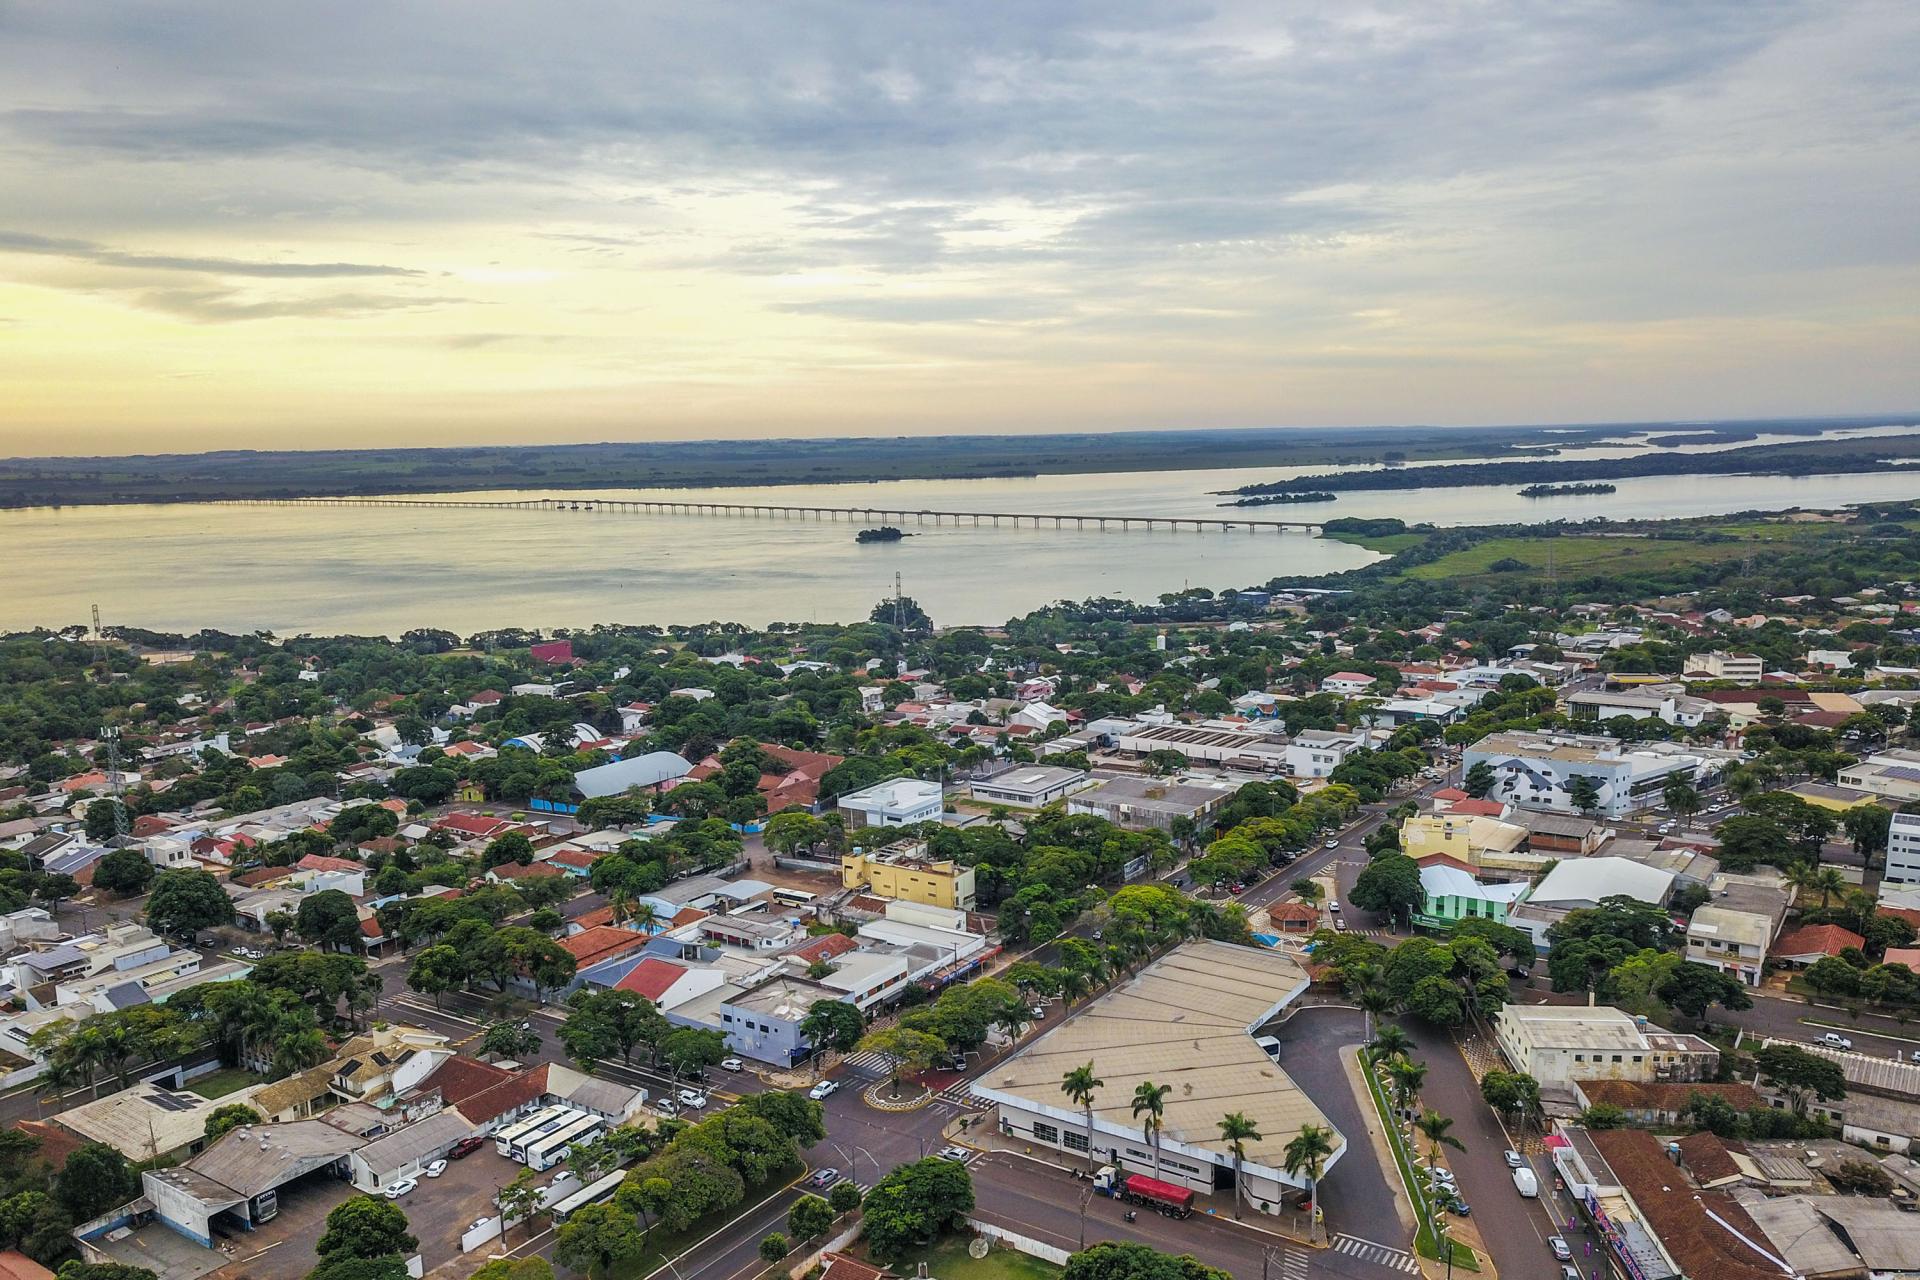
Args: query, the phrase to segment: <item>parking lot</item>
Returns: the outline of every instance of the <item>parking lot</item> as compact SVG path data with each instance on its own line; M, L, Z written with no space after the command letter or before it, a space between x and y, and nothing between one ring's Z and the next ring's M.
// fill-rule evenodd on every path
M490 1140L463 1159L451 1161L440 1178L419 1177L417 1187L397 1202L408 1217L413 1234L419 1239L423 1264L428 1271L458 1256L461 1237L476 1220L495 1215L494 1195L520 1172L521 1166L499 1155ZM551 1169L538 1176L543 1184L562 1174L563 1169ZM484 1248L476 1257L484 1258Z
M279 1189L279 1211L276 1217L251 1232L233 1228L222 1242L232 1248L231 1258L216 1274L219 1280L298 1280L314 1268L314 1247L325 1228L325 1219L335 1206L357 1194L349 1182L323 1175L308 1175Z

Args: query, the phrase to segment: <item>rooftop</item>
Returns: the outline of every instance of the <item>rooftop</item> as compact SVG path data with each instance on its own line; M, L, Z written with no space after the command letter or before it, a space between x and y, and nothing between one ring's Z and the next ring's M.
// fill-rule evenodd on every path
M361 1148L366 1141L318 1120L300 1120L278 1125L248 1125L237 1128L185 1163L186 1167L245 1197L252 1197Z
M1688 926L1688 937L1699 937L1765 949L1772 935L1772 920L1767 916L1748 911L1716 906L1703 906L1693 913Z

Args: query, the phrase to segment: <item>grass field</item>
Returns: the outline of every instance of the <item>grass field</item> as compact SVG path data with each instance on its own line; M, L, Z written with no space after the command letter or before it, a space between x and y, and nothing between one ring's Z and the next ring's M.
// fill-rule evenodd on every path
M1346 533L1329 533L1326 537L1380 553L1391 555L1400 553L1425 541L1425 534L1408 532L1378 536L1369 536Z
M973 1259L967 1252L968 1236L950 1236L924 1253L915 1255L893 1265L892 1270L903 1276L916 1276L920 1262L927 1263L927 1274L942 1280L1055 1280L1064 1273L1060 1268L1010 1249L994 1248L984 1259Z
M247 1071L237 1068L226 1068L189 1081L186 1087L190 1091L210 1100L223 1097L249 1085L258 1083L260 1078Z
M1810 541L1835 536L1831 525L1756 525L1750 535L1741 524L1714 529L1732 535L1733 541L1705 542L1623 535L1575 535L1552 538L1501 537L1408 569L1404 576L1416 580L1496 578L1491 566L1503 560L1519 561L1528 568L1503 572L1545 573L1550 562L1555 573L1565 578L1592 574L1626 574L1663 571L1683 566L1738 560L1763 547L1776 547L1788 541Z

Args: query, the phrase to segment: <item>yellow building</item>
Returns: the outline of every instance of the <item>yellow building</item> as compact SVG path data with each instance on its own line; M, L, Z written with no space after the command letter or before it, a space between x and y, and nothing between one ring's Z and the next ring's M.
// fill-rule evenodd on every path
M1415 860L1441 853L1475 868L1529 874L1537 873L1552 857L1527 851L1524 847L1530 834L1526 827L1483 815L1441 813L1412 814L1402 825L1399 835L1403 852Z
M869 894L884 899L919 903L954 910L971 910L975 904L975 870L949 861L935 861L925 858L926 844L910 840L873 851L858 851L841 856L842 887L851 889L865 885Z

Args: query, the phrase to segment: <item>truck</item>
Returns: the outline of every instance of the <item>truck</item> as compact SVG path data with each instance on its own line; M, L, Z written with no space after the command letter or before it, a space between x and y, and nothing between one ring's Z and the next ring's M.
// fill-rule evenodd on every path
M1142 1175L1121 1176L1113 1165L1101 1167L1094 1177L1094 1188L1106 1195L1149 1208L1169 1217L1184 1218L1190 1216L1193 1210L1194 1194L1192 1190Z
M1513 1182L1520 1195L1526 1198L1536 1198L1539 1193L1539 1183L1536 1175L1530 1167L1522 1167L1512 1170Z

